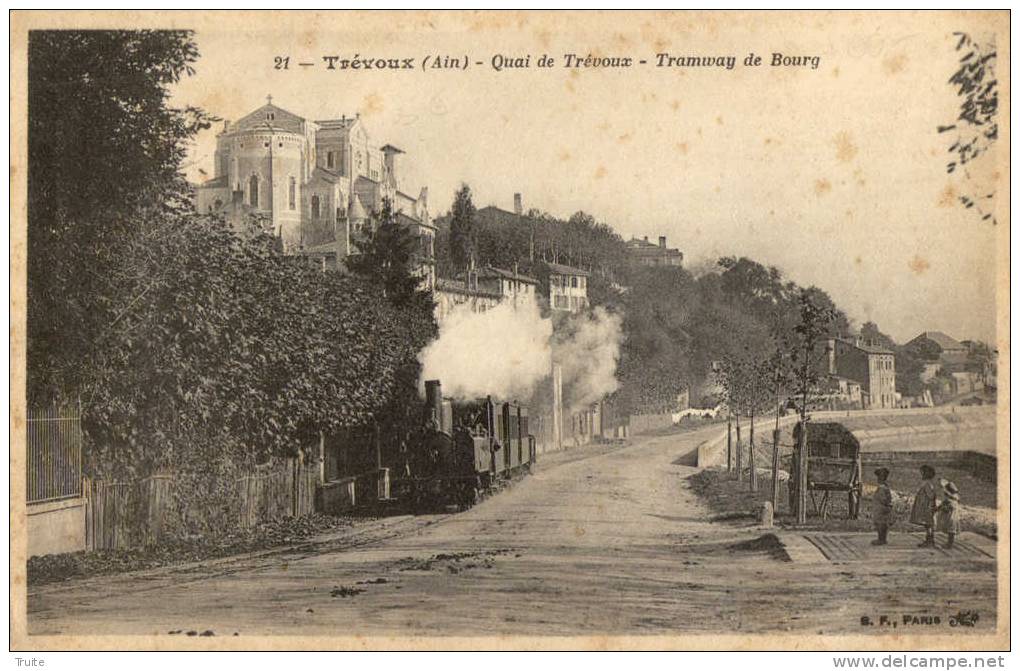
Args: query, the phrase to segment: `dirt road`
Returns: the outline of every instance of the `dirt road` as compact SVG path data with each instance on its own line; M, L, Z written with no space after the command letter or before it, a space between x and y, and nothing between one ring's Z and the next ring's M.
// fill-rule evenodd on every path
M352 532L297 549L178 568L100 578L29 590L29 630L31 634L175 634L211 632L217 636L282 634L315 635L449 634L458 635L527 634L531 635L724 633L788 631L858 634L864 625L862 616L877 623L882 615L901 623L889 633L948 633L950 616L964 609L980 613L975 632L990 633L995 625L995 560L978 552L947 553L916 549L917 538L900 534L888 548L872 548L865 533L811 544L801 536L768 534L748 520L715 521L687 485L691 450L720 429L712 427L684 434L642 439L623 449L590 448L544 458L535 474L462 514L391 518L357 525ZM939 617L939 624L902 623L904 615ZM830 560L818 550L832 545L851 548Z

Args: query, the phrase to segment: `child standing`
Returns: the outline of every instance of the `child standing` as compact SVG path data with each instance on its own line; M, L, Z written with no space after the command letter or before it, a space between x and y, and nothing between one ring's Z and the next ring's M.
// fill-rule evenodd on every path
M918 547L935 547L935 515L938 502L938 494L939 488L935 480L935 469L928 465L924 465L920 468L923 482L915 497L911 513L910 522L925 527L926 538Z
M948 482L945 487L943 498L938 510L938 530L947 534L948 538L946 548L952 548L954 543L955 537L959 532L959 518L960 514L959 505L959 494L957 486L952 482Z
M888 529L892 518L893 501L892 494L887 482L890 471L883 466L873 471L878 480L878 487L871 499L871 515L878 536L877 540L872 541L872 545L886 545Z

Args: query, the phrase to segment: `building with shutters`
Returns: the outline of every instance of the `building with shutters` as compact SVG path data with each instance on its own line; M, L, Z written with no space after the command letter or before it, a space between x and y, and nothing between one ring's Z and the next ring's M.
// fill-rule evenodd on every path
M429 216L427 187L422 187L416 197L404 192L399 178L398 157L405 152L390 144L376 146L359 115L314 121L305 119L274 104L270 95L266 104L234 123L225 121L217 139L213 177L196 188L196 206L199 212L220 214L239 229L256 220L280 238L285 254L301 254L324 266L342 267L344 259L356 249L355 241L374 227L373 215L381 210L384 199L389 199L399 221L415 231L420 245L418 273L429 290L435 285L434 254L435 229Z

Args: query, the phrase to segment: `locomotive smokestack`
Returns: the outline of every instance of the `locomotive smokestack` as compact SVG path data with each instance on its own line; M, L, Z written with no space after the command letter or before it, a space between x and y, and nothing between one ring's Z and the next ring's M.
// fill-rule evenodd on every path
M426 405L426 420L433 419L436 421L438 430L447 431L453 427L442 427L443 422L442 401L442 392L440 380L427 380L425 383Z

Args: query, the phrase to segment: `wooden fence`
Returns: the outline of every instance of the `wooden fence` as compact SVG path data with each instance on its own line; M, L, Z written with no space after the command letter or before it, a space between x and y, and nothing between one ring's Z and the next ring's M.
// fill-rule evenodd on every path
M237 481L237 489L241 508L240 525L245 528L252 526L261 521L286 517L298 517L309 514L314 511L315 492L318 480L318 469L301 465L295 460L290 460L286 467L263 473L256 473L244 476Z
M170 524L177 512L173 510L176 481L173 475L159 475L129 482L85 481L84 494L86 501L86 550L125 548L154 543L167 538ZM241 528L248 528L265 521L287 517L299 517L313 512L318 473L317 468L302 464L293 458L280 467L244 475L235 481L237 520L227 520ZM198 510L192 516L215 515L214 511Z
M132 482L114 482L85 480L84 495L86 499L85 516L85 527L86 549L116 549L152 543L162 538L172 495L173 480L170 475L151 477Z

